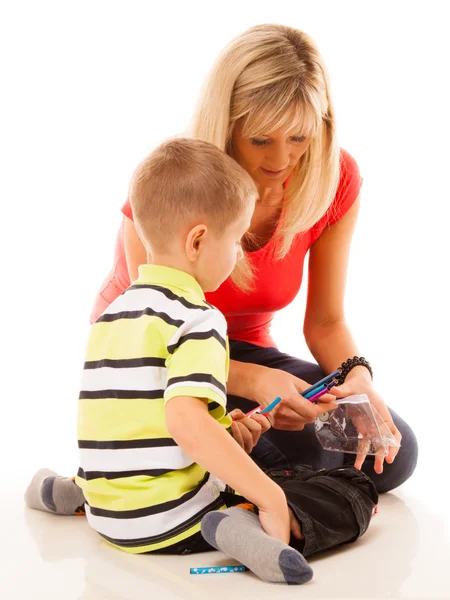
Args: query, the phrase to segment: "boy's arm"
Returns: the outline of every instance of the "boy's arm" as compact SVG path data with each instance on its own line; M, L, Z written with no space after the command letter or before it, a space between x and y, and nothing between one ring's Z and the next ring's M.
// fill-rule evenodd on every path
M260 511L279 514L280 524L277 531L267 532L283 540L289 539L289 519L285 495L281 488L276 484L258 467L233 438L209 413L206 400L184 396L170 398L166 404L166 428L176 442L194 461L229 485L248 500L256 505Z

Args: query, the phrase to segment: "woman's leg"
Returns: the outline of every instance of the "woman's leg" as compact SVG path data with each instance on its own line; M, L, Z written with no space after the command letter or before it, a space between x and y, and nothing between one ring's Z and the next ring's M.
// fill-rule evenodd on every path
M251 455L257 464L266 470L273 468L284 468L289 469L291 465L303 464L311 466L314 470L334 468L353 463L354 455L328 451L322 448L315 435L314 424L309 424L301 431L287 431L271 429L263 436ZM418 450L416 437L411 429L395 412L391 410L394 422L402 434L402 445L393 465L385 463L383 473L378 476L374 470L374 456L368 456L362 469L374 482L380 494L386 492L399 486L410 477L416 467ZM231 359L239 361L253 363L286 371L312 384L324 377L324 373L318 365L281 353L277 348L262 348L249 343L230 340ZM253 402L234 396L227 396L230 408L238 407L245 411L255 406Z

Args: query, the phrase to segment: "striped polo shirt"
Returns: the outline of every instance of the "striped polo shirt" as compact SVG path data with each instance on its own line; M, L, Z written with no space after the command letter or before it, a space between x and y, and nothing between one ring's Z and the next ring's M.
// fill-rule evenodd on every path
M76 480L86 499L86 516L91 526L109 542L131 553L147 552L175 544L199 531L201 520L205 513L225 507L220 495L225 485L194 462L172 439L165 426L165 403L175 396L190 396L208 399L209 414L227 428L232 422L226 412L226 384L229 360L225 318L219 311L205 301L202 289L193 277L175 269L153 265L141 265L138 280L113 302L92 326L89 338L79 399L78 426L78 441L80 453L80 467Z

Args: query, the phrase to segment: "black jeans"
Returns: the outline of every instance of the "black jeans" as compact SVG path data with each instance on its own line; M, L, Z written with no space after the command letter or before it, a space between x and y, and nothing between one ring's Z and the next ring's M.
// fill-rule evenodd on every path
M261 437L251 456L256 463L264 470L277 469L285 469L290 470L293 466L303 464L310 465L315 470L335 468L354 464L354 455L323 450L315 435L314 424L304 426L303 431L285 431L272 428ZM368 455L362 469L376 485L378 493L387 492L399 486L411 476L417 464L418 450L417 440L413 431L393 410L389 409L396 425L402 435L401 448L395 460L391 465L384 463L383 473L379 475L374 472L374 457ZM230 340L230 353L233 360L257 364L286 371L312 384L323 378L324 374L318 365L287 355L274 348L263 348L249 343ZM230 412L234 408L239 408L245 412L255 407L254 403L246 399L228 395L227 407Z
M314 471L308 466L298 466L291 470L275 469L267 471L268 476L276 482L284 490L288 504L300 523L304 539L299 540L291 536L290 545L307 556L347 543L353 542L365 533L369 525L374 507L378 501L378 495L373 482L363 473L351 467ZM214 550L198 533L181 542L154 552L164 554L189 554ZM240 496L222 493L226 506L233 506L245 500Z

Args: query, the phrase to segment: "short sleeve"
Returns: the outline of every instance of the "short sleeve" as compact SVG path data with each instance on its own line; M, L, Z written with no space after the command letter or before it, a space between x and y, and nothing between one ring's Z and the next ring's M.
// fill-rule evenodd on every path
M360 173L359 168L354 158L345 150L341 149L340 162L340 178L334 201L331 205L326 214L326 221L327 225L331 225L341 219L354 203L359 194L362 183L362 179Z
M133 214L129 200L128 198L123 206L122 205L121 211L123 214L131 220L133 221Z
M229 365L229 361L226 320L220 311L211 307L197 313L197 314L182 325L171 338L167 347L169 355L166 360L167 380L164 396L165 403L172 398L178 396L189 396L207 399L209 412L217 420L222 422L228 427L232 420L226 415L226 384Z

